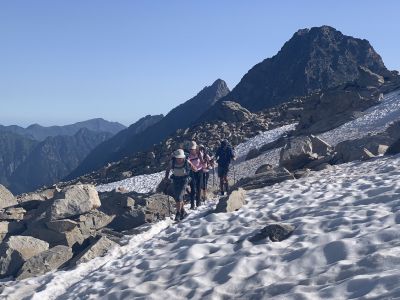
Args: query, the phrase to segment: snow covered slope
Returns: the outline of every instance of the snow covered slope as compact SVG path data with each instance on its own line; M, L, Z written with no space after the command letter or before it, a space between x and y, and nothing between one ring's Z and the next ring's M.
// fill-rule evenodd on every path
M335 166L332 170L316 173L305 179L289 181L262 189L250 191L247 198L248 204L238 212L223 214L207 214L199 212L180 224L161 230L167 225L167 221L156 224L148 237L134 237L132 242L108 255L80 266L76 270L62 271L15 283L8 283L1 293L11 299L123 299L227 299L351 299L362 297L366 299L393 299L400 296L400 179L400 156L392 158L382 158L362 163L358 162ZM267 242L254 245L246 239L277 217L297 228L288 240L276 243Z

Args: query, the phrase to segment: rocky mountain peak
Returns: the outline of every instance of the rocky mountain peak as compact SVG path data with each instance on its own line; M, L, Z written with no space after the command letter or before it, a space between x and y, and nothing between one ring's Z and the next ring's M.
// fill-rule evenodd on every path
M251 111L257 111L289 101L296 97L305 96L316 90L331 88L358 79L360 66L366 67L373 72L386 78L393 76L386 68L381 58L367 40L344 35L339 31L329 26L322 26L298 30L283 46L277 54L271 58L266 59L253 67L242 79L238 85L225 97L220 101L235 101Z

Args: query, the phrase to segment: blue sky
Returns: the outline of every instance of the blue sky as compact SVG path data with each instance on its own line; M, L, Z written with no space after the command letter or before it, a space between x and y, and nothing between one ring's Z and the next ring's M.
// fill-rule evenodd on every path
M298 29L324 25L333 26L347 35L368 39L390 69L400 70L400 1L306 1L265 1L207 0L197 1L179 0L140 1L128 0L109 1L99 0L0 0L0 124L16 124L25 126L35 122L44 125L61 125L98 117L120 122L127 125L148 114L166 113L175 106L191 98L205 86L209 85L218 78L224 79L232 89L252 66L266 58L273 56Z

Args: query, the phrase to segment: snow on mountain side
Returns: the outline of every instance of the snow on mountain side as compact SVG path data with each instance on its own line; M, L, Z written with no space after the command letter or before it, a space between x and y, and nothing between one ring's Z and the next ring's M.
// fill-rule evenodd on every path
M77 270L58 272L18 282L9 282L2 292L9 299L31 298L36 299L154 299L166 298L175 299L344 299L360 298L367 299L387 299L400 297L399 279L400 255L400 172L398 168L400 156L375 159L368 162L356 162L335 166L333 169L313 174L307 178L285 182L247 193L248 204L237 212L224 214L205 214L201 217L191 217L178 225L169 227L143 242L129 244L117 255L113 254L81 266ZM271 214L280 217L284 223L288 223L296 227L292 237L282 242L273 243L267 241L254 245L246 240L271 221ZM157 225L159 230L166 224L162 222Z
M390 123L400 119L400 91L398 90L391 93L387 94L379 105L370 108L364 112L362 116L337 128L319 135L319 137L331 144L335 145L345 140L360 138L370 133L376 133L383 132Z

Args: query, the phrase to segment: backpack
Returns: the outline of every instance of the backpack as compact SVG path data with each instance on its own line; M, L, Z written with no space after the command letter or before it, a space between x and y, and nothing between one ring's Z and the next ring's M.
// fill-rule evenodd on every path
M216 155L218 158L217 162L221 165L229 165L231 161L234 156L234 150L231 145L227 145L225 149L221 147L219 148L218 149Z
M184 171L186 175L184 176L175 176L173 175L174 178L179 177L185 177L189 176L190 170L191 170L188 163L187 159L185 157L184 164L181 168L178 169L184 169ZM177 169L179 168L176 168L176 159L174 156L172 159L172 170Z

